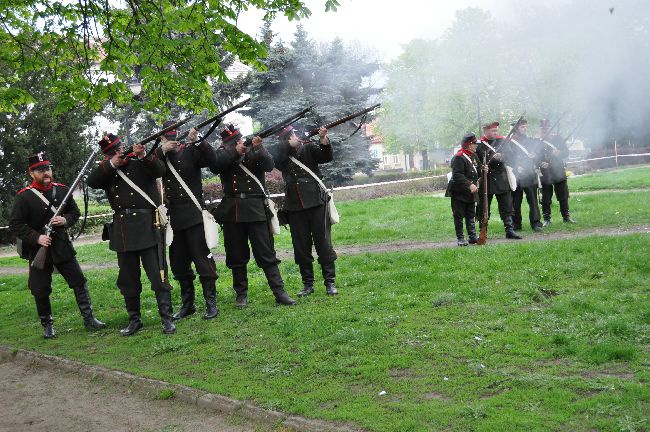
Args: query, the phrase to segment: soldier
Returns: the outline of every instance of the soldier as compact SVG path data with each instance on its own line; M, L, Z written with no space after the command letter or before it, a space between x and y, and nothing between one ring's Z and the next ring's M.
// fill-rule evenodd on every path
M569 152L565 141L557 135L551 135L546 137L542 142L544 158L541 164L542 200L542 212L544 220L543 225L545 227L551 225L551 207L554 188L556 198L559 202L561 214L565 223L576 223L571 217L569 211L569 192L564 161L568 156ZM550 123L548 119L543 119L539 121L542 138L547 132L550 127Z
M137 144L133 146L133 153L124 155L120 138L110 133L98 142L105 156L97 168L92 171L88 178L88 185L93 188L104 189L114 213L112 224L108 230L109 236L109 248L117 253L119 270L117 285L124 298L129 320L128 326L120 331L123 336L131 336L143 327L140 311L140 295L142 291L140 261L146 273L156 297L163 333L170 334L175 332L175 326L172 319L171 288L165 274L164 245L161 241L158 212L155 205L161 201L155 179L165 174L165 164L153 153L145 158L145 146Z
M484 135L482 136L476 152L479 163L479 171L482 171L482 165L485 157L488 162L488 209L490 209L493 196L496 196L499 208L500 215L503 222L507 239L522 239L514 230L513 225L513 208L511 190L506 167L506 162L504 154L505 149L500 148L505 137L498 135L499 122L493 122L483 126ZM481 181L479 185L479 209L483 208L484 193L483 190L483 182Z
M270 172L274 166L272 157L262 145L262 138L255 136L249 147L239 131L233 125L229 125L221 133L223 143L217 151L217 157L221 160L231 162L220 173L224 194L222 201L213 211L215 218L223 227L224 244L226 253L226 266L232 270L233 280L233 287L236 292L236 307L246 307L248 303L248 289L247 264L250 258L249 240L257 266L262 268L278 304L295 305L296 301L291 298L284 289L284 283L278 268L279 260L276 255L272 233L269 228L266 201L265 172ZM242 167L246 167L255 177L254 180Z
M53 182L51 163L42 151L28 158L28 171L33 183L18 192L10 218L9 228L16 236L20 245L20 257L29 261L28 286L35 300L37 312L44 330L44 338L48 339L56 337L50 300L52 276L54 268L62 275L73 292L86 328L93 329L106 328L105 324L94 317L86 279L75 257L76 253L66 230L78 220L80 212L74 200L69 198L59 216L53 216L68 191L68 187L62 184ZM32 266L32 262L40 247L47 247L45 266L42 270ZM47 222L52 222L53 229L50 238L42 233Z
M529 221L533 231L538 232L542 230L538 199L538 188L540 184L539 173L539 167L542 158L541 151L538 145L539 141L528 138L527 134L528 126L527 120L523 119L515 132L511 140L511 144L508 149L510 153L506 155L507 162L513 167L517 181L517 187L513 194L513 200L514 214L513 221L514 229L517 231L522 229L522 222L521 205L525 194L527 202L529 206ZM513 122L512 126L516 126Z
M337 257L331 242L331 225L327 208L328 194L320 185L314 176L323 177L317 165L333 161L332 145L327 135L327 129L321 127L318 132L319 143L309 141L304 143L297 137L292 126L288 126L278 133L279 145L276 160L276 166L282 173L285 184L285 195L283 209L286 213L293 245L295 261L299 267L304 287L297 296L308 296L314 292L314 278L312 245L315 245L323 277L327 295L334 295L338 294L335 284L335 261ZM305 167L302 167L291 158L300 162Z
M478 145L476 136L472 133L466 133L461 140L461 148L451 160L452 176L447 188L445 196L450 197L455 229L458 242L458 246L468 246L468 244L476 244L478 240L476 235L475 226L476 204L478 201L478 161L475 153ZM464 238L463 225L463 220L465 221L469 242Z
M179 311L172 316L175 321L196 313L194 281L195 275L190 266L193 262L199 277L206 305L205 319L215 318L218 314L217 297L215 284L218 277L214 260L205 239L202 211L195 205L196 201L204 209L204 204L201 177L201 168L212 166L217 162L215 152L205 139L197 145L177 142L177 130L170 130L161 137L161 144L156 151L158 158L173 167L184 183L183 186L169 167L163 177L163 181L171 226L173 230L173 240L169 249L169 256L171 269L175 279L180 282L182 305ZM192 128L188 137L191 142L197 141L198 131ZM173 125L175 121L168 121L162 126L166 128ZM190 197L189 193L193 194L195 200Z

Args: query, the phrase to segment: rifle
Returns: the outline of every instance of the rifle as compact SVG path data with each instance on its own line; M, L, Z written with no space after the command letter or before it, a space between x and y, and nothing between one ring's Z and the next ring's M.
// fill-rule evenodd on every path
M203 127L218 120L217 127L219 123L220 124L222 119L228 114L242 107L248 103L252 98L248 98L243 101L229 108L222 112L221 112L214 116L192 127L197 130ZM178 139L181 140L187 137L189 133L189 131L181 135Z
M300 119L304 117L313 109L314 105L312 105L295 114L267 128L260 132L253 134L253 136L258 136L261 138L265 138L272 135L290 125ZM245 146L252 146L252 137L248 137L245 142Z
M526 112L524 111L519 118L512 128L506 136L504 140L502 141L497 149L495 149L495 154L497 153L506 145L511 141L514 134L518 129L518 128L523 120ZM494 156L494 154L487 162L489 164Z
M478 245L485 245L487 241L487 229L489 220L488 201L488 180L487 176L489 168L487 164L487 150L483 156L483 166L482 164L483 177L482 182L483 180L483 214L479 238L477 242Z
M546 133L541 137L541 140L543 143L557 126L565 115L566 115L568 111L565 111L557 120L552 126L550 129L548 129Z
M563 139L562 144L566 143L568 139L578 131L584 124L584 123L589 115L589 111L587 114L586 113L570 133Z
M369 112L381 106L381 104L376 104L372 106L355 113L339 119L325 125L321 126L327 129L331 129L333 127L337 126L346 122ZM315 128L310 131L305 133L305 137L308 138L312 137L318 134L320 128Z
M53 216L54 217L59 216L68 201L72 196L74 191L91 163L92 163L101 149L97 146L85 162L76 178L69 188L67 192ZM47 253L47 246L41 246L30 265L40 270L44 269ZM45 231L44 234L49 238L53 230L51 219L45 227Z
M172 125L162 129L162 130L145 138L132 146L126 149L123 153L122 158L126 158L128 154L132 153L134 145L143 145L151 141L159 138L167 132L171 130L176 130L179 126L183 125L191 120L192 116L191 116L186 119L178 122ZM149 154L157 148L157 144L147 153Z

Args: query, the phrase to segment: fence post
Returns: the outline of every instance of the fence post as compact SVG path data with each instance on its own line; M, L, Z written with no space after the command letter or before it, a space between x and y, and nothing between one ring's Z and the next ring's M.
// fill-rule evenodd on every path
M615 139L614 141L615 159L616 163L616 167L617 169L619 168L618 159L617 146L617 142Z

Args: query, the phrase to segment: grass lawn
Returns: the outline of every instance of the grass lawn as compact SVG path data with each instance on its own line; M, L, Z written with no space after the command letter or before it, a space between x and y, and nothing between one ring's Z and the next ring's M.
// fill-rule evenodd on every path
M127 322L122 299L114 286L116 270L88 272L97 316L109 324L108 330L90 334L83 329L73 298L60 276L55 276L53 303L58 339L45 342L24 277L3 277L0 283L0 343L14 347L32 349L253 401L261 406L318 418L349 421L373 431L468 430L584 431L647 430L650 426L650 296L649 235L639 234L622 237L596 237L573 240L350 256L338 260L340 296L328 299L319 280L317 293L293 308L276 307L259 270L251 271L250 308L236 311L228 274L218 281L222 313L214 322L204 322L198 314L179 323L177 335L162 336L152 293L148 290L143 297L144 331L132 338L120 337L117 330ZM298 291L299 277L296 265L285 261L281 267L290 292ZM433 200L416 198L422 206Z
M569 187L571 191L589 191L607 189L621 189L650 188L650 166L646 166L627 168L590 173L576 177L569 177Z

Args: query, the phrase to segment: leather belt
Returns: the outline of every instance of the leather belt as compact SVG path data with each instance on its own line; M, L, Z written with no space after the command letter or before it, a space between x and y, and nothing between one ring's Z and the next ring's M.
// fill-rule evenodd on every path
M125 215L141 213L145 214L149 214L153 213L154 209L121 209L116 211L116 214L120 214Z
M239 193L235 194L231 193L226 193L225 196L229 198L238 198L242 199L251 198L265 198L265 194L253 194Z

